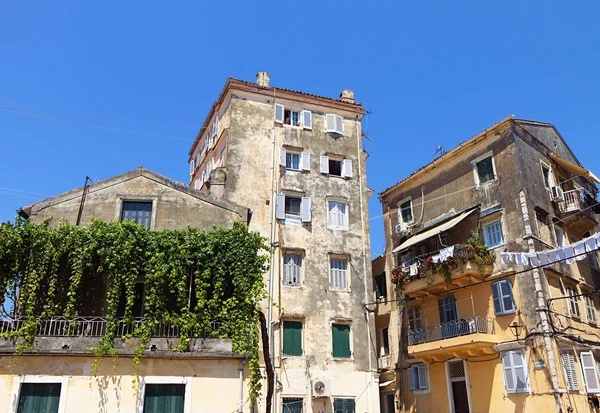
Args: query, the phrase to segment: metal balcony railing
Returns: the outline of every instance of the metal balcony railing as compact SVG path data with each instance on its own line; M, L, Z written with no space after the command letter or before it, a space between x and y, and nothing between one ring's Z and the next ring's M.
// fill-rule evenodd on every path
M440 340L477 333L494 334L495 328L494 319L480 316L475 316L468 318L464 318L427 327L417 328L419 329L409 330L408 335L409 345L415 345Z
M559 209L562 214L567 213L574 212L582 210L586 208L583 198L583 192L578 189L567 191L564 192L564 202L559 202Z
M36 335L39 337L100 337L105 336L108 322L104 317L82 317L73 318L59 317L54 317L38 319ZM143 318L134 318L133 324L129 323L123 318L118 319L115 334L117 337L129 334L134 335L136 329L147 319ZM159 338L175 338L179 337L179 328L173 325L160 323L156 326L153 336ZM25 319L20 317L0 319L0 333L7 333L12 331L16 331L23 327ZM198 338L208 337L212 331L219 329L224 322L220 320L215 320L210 322L210 328L198 335Z

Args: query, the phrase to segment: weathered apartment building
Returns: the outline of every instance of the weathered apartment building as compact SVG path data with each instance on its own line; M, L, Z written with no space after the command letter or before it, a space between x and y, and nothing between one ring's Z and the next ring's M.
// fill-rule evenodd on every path
M386 239L386 254L373 262L375 298L381 303L376 308L376 333L382 389L382 412L446 412L465 413L517 411L595 412L598 408L600 364L598 316L598 294L591 294L600 287L597 253L590 247L576 259L560 258L551 264L531 261L546 251L564 251L581 246L580 242L598 231L596 177L582 166L555 127L551 124L508 117L464 142L381 193ZM519 253L517 261L506 259L506 252Z
M78 316L70 318L61 316L39 317L36 329L36 339L32 349L24 350L13 366L17 342L9 338L0 338L0 411L14 413L137 412L176 412L181 413L204 412L230 412L239 410L248 394L248 370L244 355L233 352L231 339L210 338L206 335L195 336L189 352L181 352L174 350L180 342L178 330L170 325L159 325L137 369L132 362L137 341L136 337L125 340L119 338L133 331L123 318L124 305L117 310L116 345L120 357L114 358L106 355L94 374L92 367L96 358L90 348L97 346L107 331L107 291L109 282L105 276L84 282L77 302ZM214 227L230 228L237 222L247 223L250 218L250 210L232 202L214 199L186 185L141 167L136 170L67 192L22 208L19 214L37 224L52 217L51 226L58 226L61 219L73 225L89 226L93 218L108 222L133 220L151 230L181 229L190 227L209 230ZM143 320L145 300L144 275L140 274L135 287L136 295L133 312L136 322ZM24 319L23 314L16 313L10 320L3 316L0 322L0 333L9 333L22 327ZM131 386L138 378L139 385Z
M216 198L244 204L252 210L251 228L267 237L274 249L270 271L264 277L271 300L265 303L276 383L273 412L373 412L378 410L378 383L374 355L370 350L373 318L364 311L363 304L371 299L370 284L371 277L368 211L367 203L370 193L366 185L365 162L367 154L363 151L361 125L363 107L355 102L353 92L345 89L338 100L270 86L268 73L259 72L256 84L230 78L212 107L189 153L190 185ZM263 412L265 408L263 399L257 408Z

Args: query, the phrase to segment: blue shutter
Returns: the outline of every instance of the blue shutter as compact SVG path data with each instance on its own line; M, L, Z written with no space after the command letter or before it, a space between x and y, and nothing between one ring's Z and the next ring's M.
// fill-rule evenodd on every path
M500 283L498 282L493 284L492 285L492 292L493 300L495 315L499 315L503 314L502 304L501 302Z

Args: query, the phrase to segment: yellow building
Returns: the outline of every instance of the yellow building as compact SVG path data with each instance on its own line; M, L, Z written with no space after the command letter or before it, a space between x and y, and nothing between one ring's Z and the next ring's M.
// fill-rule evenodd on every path
M593 293L600 282L596 251L582 255L581 260L568 263L564 260L550 265L503 261L500 252L527 254L567 248L598 231L596 177L583 168L553 125L509 117L471 138L381 193L386 239L386 254L374 262L375 308L381 378L382 412L454 412L458 413L559 411L597 412L599 386L600 330L597 326L598 295ZM393 342L400 336L396 351L397 364L385 362L385 341ZM400 310L385 308L391 302ZM388 287L385 297L381 290L384 283ZM394 403L389 395L395 389Z

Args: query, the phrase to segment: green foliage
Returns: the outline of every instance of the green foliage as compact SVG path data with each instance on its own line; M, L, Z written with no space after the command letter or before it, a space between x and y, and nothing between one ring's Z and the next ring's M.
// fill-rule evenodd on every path
M106 223L95 219L89 227L76 227L62 221L58 228L51 228L49 219L40 225L18 219L13 223L0 223L0 306L7 298L15 301L15 313L25 319L20 329L2 334L6 338L20 339L15 354L33 346L40 318L55 316L91 316L89 300L107 297L100 303L107 322L106 331L98 346L93 349L95 357L93 372L97 372L98 364L104 355L119 356L114 344L118 321L119 300L124 296L124 321L130 333L122 338L138 337L138 345L135 351L134 365L136 370L158 324L165 324L178 329L181 341L175 351L189 351L193 339L208 334L212 337L231 338L234 352L248 355L251 372L251 398L259 397L261 378L258 357L258 314L260 301L266 298L262 275L267 270L269 249L260 234L249 232L244 224L238 223L231 229L216 228L208 232L190 228L179 230L149 231L133 222ZM144 322L135 323L132 311L135 301L135 283L141 279L145 282L144 307ZM210 323L215 320L223 321L215 328Z

